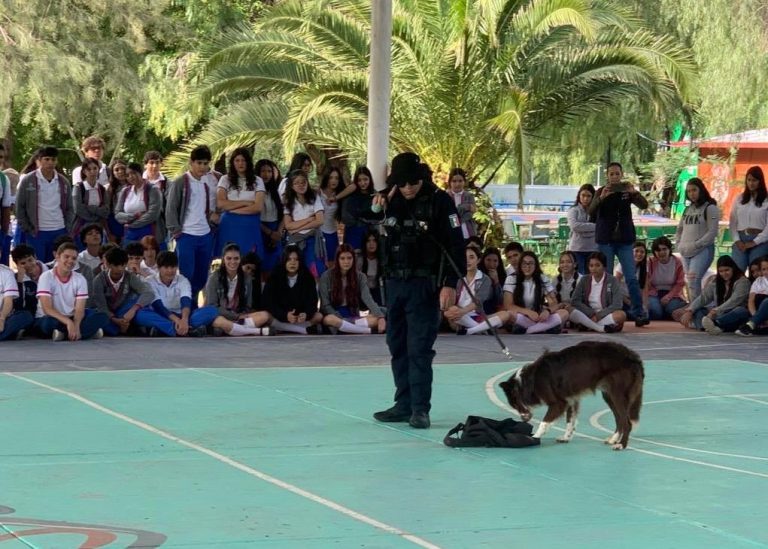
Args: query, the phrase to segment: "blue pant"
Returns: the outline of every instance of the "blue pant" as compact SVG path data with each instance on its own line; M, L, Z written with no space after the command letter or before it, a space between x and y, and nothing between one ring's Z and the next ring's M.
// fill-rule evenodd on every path
M734 244L732 247L732 257L735 262L742 271L746 272L750 263L756 259L763 256L768 255L768 242L766 242L741 252ZM755 239L757 235L749 235L741 231L738 235L738 240L745 242L751 242Z
M682 261L687 280L689 292L689 299L692 301L701 294L702 282L704 276L711 265L714 258L714 244L701 250L695 255L691 257L682 257Z
M126 299L126 300L113 314L118 318L122 318L136 303L138 300L138 295L135 294ZM151 327L150 318L148 315L149 310L142 308L134 316L132 323L138 326L147 327ZM119 327L111 321L103 328L105 334L112 337L120 335Z
M16 311L6 318L4 328L2 332L0 332L0 341L15 338L19 331L27 328L33 324L34 318L30 312L26 311Z
M81 339L88 339L94 335L98 330L106 327L109 323L109 319L107 315L92 309L86 309L84 318L81 322L80 329ZM43 337L50 338L54 330L59 330L64 332L68 335L65 325L55 318L48 316L43 316L34 320L34 327Z
M149 307L141 310L142 318L142 326L155 328L164 334L171 337L176 337L176 331L173 321L161 315ZM196 328L202 326L210 326L218 315L218 309L213 306L205 306L192 311L189 318L189 324L190 328Z
M672 319L672 312L685 306L686 302L679 298L673 298L666 304L662 304L661 299L669 292L664 290L659 290L657 296L649 296L648 300L649 318L652 320L659 320Z
M749 320L753 323L756 328L761 326L760 325L768 319L768 298L762 300L755 313Z
M394 398L396 407L404 411L421 412L429 412L431 405L431 397L433 373L432 364L435 353L433 346L437 336L439 317L438 291L430 278L421 277L406 279L386 279L387 306L387 327L386 340L392 357L391 364L396 390Z
M279 262L283 250L282 241L275 243L267 236L263 236L264 250L264 254L262 258L262 263L261 267L262 273L268 273L272 271ZM261 223L272 231L276 231L279 226L280 221L273 221L269 222L263 221Z
M213 234L209 233L201 236L196 236L183 233L176 237L176 251L179 261L179 270L191 283L193 307L196 302L199 291L203 289L206 283L210 266L212 260Z
M356 250L364 250L364 244L363 240L366 234L366 226L345 226L344 233L344 242Z
M589 257L593 252L575 251L577 252L572 252L576 258L577 268L578 272L584 275L589 274L588 264L589 262ZM611 272L612 275L612 271L607 271Z
M627 285L631 301L631 313L635 319L642 318L646 316L643 310L642 297L635 270L635 266L633 254L633 244L629 243L625 244L621 243L610 243L606 244L598 244L599 251L605 254L607 262L606 269L607 273L613 273L614 261L614 256L617 256L622 267L623 275Z
M13 237L7 234L2 237L2 252L0 256L0 263L7 266L9 265L11 244Z
M326 260L330 261L334 261L337 249L338 249L339 243L338 232L331 233L327 233L323 232L325 242L326 256Z
M44 263L50 262L54 259L53 252L54 252L53 245L54 240L60 236L68 233L65 229L57 229L59 230L47 231L38 231L37 235L26 234L26 243L33 248L37 259Z
M150 224L143 227L137 228L131 228L125 227L122 242L123 246L133 242L140 242L143 237L148 236L155 236L155 224Z
M326 269L325 266L325 258L318 258L315 250L316 242L316 238L312 236L304 240L303 261L312 274L314 278L318 279Z
M746 307L737 307L721 315L718 315L714 321L717 326L727 332L733 332L748 321L750 318L750 313Z

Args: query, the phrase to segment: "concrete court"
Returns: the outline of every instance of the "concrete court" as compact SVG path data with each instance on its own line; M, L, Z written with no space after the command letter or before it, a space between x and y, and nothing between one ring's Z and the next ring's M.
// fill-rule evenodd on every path
M4 431L0 448L0 548L139 547L501 547L505 548L594 547L768 547L768 444L765 418L768 405L767 338L644 332L610 335L637 350L646 362L645 402L640 428L626 453L613 452L599 442L613 426L601 398L585 397L577 438L568 445L556 445L552 431L539 448L450 450L441 443L446 431L470 414L501 418L508 416L496 385L509 370L537 356L543 348L558 349L590 337L580 333L555 336L503 336L515 357L507 362L490 336L439 336L431 430L418 432L405 425L379 425L370 418L371 411L388 406L393 392L383 336L279 336L274 338L112 339L74 344L31 340L3 344L0 363L0 415Z

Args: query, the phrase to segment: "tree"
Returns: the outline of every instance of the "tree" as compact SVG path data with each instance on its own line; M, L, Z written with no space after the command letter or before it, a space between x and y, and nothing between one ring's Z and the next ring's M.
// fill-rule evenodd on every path
M688 100L695 68L686 49L645 29L634 15L604 0L532 0L528 1L394 0L393 33L391 150L416 150L439 174L461 165L477 180L494 172L507 156L515 159L523 183L533 147L552 132L629 99L641 100L655 118L682 108ZM254 143L281 142L287 156L299 145L308 144L337 149L358 162L365 157L370 22L370 2L363 0L288 0L273 7L252 27L241 27L214 40L200 52L195 95L198 103L220 105L219 113L188 145L204 141L219 152ZM184 148L173 159L179 169L187 156Z

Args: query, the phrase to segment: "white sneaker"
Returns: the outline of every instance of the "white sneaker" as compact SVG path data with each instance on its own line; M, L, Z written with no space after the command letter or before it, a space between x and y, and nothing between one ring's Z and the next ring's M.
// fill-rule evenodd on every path
M65 338L65 334L62 330L54 329L52 333L52 341L57 342L63 341Z
M91 339L99 339L103 338L104 334L103 329L99 328L97 331L92 337Z
M706 332L711 335L718 335L723 332L722 328L716 325L714 321L710 317L706 316L702 318L702 325Z
M275 330L269 326L265 326L265 327L260 328L260 334L263 336L268 336L275 335Z
M16 334L15 339L17 340L21 340L24 338L25 334L25 329L22 329Z

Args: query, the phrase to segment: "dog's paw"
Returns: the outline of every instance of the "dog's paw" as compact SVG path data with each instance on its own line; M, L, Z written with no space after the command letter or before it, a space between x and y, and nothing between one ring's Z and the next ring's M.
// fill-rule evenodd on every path
M621 443L616 443L612 445L612 449L615 451L620 451L625 449L625 445L624 447Z
M571 439L572 438L568 437L563 436L561 437L556 438L556 442L561 443L569 443Z
M611 445L616 444L619 440L619 436L618 432L614 432L611 436L607 437L604 441L604 444Z

